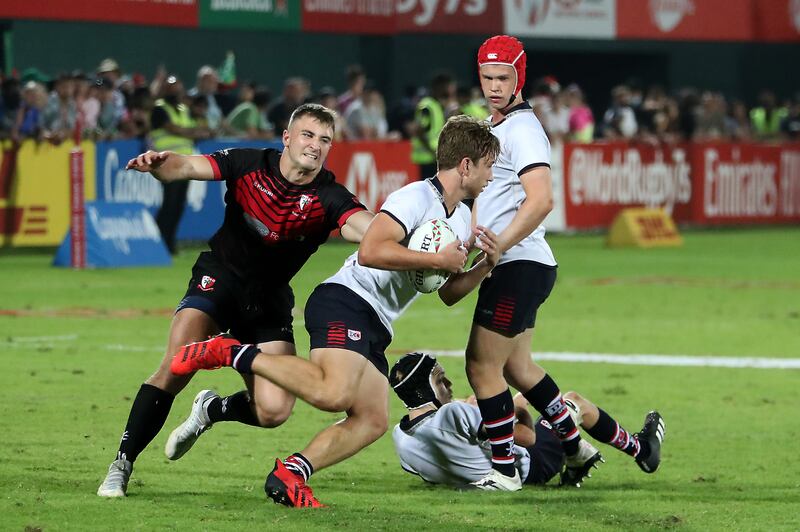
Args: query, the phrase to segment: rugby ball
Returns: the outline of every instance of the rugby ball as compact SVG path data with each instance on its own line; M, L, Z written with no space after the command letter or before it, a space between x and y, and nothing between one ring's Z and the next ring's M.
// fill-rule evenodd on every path
M457 236L444 219L433 219L422 224L413 231L408 243L408 249L423 252L436 253L452 242L457 241ZM407 274L416 291L423 293L432 293L439 289L449 278L449 272L438 270L408 270Z

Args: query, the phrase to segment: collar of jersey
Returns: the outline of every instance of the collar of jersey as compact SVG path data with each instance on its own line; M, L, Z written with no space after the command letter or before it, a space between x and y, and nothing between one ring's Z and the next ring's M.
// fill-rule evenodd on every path
M414 428L421 422L429 418L439 410L435 409L421 415L417 417L413 420L409 420L409 416L407 415L402 418L400 424L400 428L405 432L409 432Z
M501 121L496 124L491 124L490 122L492 128L497 127L505 122L509 118L513 115L518 114L524 112L531 112L533 111L528 101L524 101L510 109L508 113L506 113L504 117Z
M449 218L455 213L456 209L455 207L452 212L448 213L446 205L444 199L444 190L442 185L437 174L432 177L425 180L435 189L435 190L443 208L445 212L446 218Z

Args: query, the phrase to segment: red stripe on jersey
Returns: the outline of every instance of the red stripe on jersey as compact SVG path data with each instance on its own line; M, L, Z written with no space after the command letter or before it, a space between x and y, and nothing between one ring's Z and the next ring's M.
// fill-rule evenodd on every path
M347 219L354 214L361 211L366 210L364 207L358 206L346 212L341 216L337 222L338 227L342 227L346 223Z
M214 179L218 180L222 179L221 173L218 165L216 161L212 156L208 155L203 156L208 160L211 165L213 173Z

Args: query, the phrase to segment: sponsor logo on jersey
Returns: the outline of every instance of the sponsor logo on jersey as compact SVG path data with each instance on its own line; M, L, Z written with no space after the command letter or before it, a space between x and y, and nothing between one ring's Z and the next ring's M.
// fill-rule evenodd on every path
M348 338L349 338L354 341L359 341L361 338L361 331L349 329L347 331Z
M215 278L210 276L204 275L197 287L206 292L214 290Z

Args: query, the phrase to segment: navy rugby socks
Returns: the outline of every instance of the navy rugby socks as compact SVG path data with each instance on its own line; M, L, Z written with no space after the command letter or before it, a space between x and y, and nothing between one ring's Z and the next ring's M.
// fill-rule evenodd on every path
M600 442L610 445L635 458L641 454L643 458L649 455L649 444L645 441L640 442L636 436L628 432L604 411L598 408L599 412L599 418L596 424L590 429L585 429L587 433Z
M507 388L505 391L493 397L477 400L478 405L489 440L491 447L492 456L491 460L493 469L508 477L515 477L515 458L513 454L514 436L514 422L515 416L513 398L510 392Z
M541 381L523 395L552 427L561 442L565 453L569 456L577 453L580 440L580 433L567 409L558 386L547 373Z
M307 482L310 477L313 473L314 469L310 462L300 452L292 454L283 461L285 467L294 474L303 478L304 482Z

